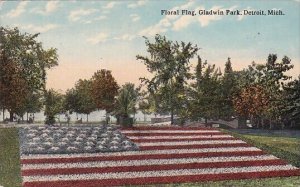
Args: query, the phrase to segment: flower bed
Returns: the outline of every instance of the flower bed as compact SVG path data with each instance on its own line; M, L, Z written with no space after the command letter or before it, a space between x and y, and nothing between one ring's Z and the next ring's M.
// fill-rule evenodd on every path
M79 154L33 154L21 156L23 183L24 187L39 186L47 187L54 186L60 187L67 186L87 187L92 186L142 185L147 184L210 181L221 180L293 176L300 175L300 170L284 161L280 159L229 135L223 133L215 129L201 128L194 128L190 129L180 128L162 128L152 127L146 128L138 128L121 130L119 136L126 136L131 140L124 140L123 145L128 145L133 142L138 145L140 151L87 153ZM109 138L105 135L101 135L101 142L105 142L109 141L112 147L118 146L116 138Z
M110 126L88 127L54 127L47 126L43 127L27 127L19 129L20 149L21 154L60 154L83 153L109 152L130 151L138 150L137 145L131 141L122 134L117 130Z

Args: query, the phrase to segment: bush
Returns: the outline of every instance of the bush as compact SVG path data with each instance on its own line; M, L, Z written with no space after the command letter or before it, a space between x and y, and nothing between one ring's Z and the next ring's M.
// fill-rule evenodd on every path
M45 124L50 125L51 125L55 124L56 120L55 122L55 117L53 116L47 116L45 122Z
M133 120L134 122L133 118L129 117L120 117L120 124L124 127L132 127L133 125Z

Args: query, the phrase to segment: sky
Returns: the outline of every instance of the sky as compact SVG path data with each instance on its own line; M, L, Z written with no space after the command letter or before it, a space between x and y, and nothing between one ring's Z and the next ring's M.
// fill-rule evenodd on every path
M189 0L185 1L181 0L165 1L154 0L126 1L66 1L0 1L0 25L6 27L18 27L22 32L35 33L40 33L38 40L43 43L43 47L47 49L51 47L57 48L59 57L59 65L48 71L47 88L53 88L63 92L73 87L76 81L80 79L89 79L98 69L109 69L120 85L126 82L140 83L139 77L150 76L142 62L136 60L136 55L148 55L143 35L152 40L156 34L161 34L174 41L190 42L201 48L198 53L202 59L223 69L227 58L231 58L233 69L240 70L247 67L251 62L265 63L269 53L277 54L279 61L285 55L289 57L295 66L289 74L296 78L300 73L300 0L254 0L250 1L236 0ZM251 11L268 10L280 10L286 15L194 15L162 15L160 10L180 10L187 10L199 12L199 10L232 11L239 10L244 14L244 10ZM197 61L196 58L191 60L193 66L195 67Z

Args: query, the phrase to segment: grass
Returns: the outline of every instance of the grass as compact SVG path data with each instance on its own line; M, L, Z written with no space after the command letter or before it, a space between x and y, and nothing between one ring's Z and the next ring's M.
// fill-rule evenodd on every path
M236 137L245 141L250 144L255 146L271 154L287 161L291 164L297 167L300 167L300 138L293 138L277 136L273 136L251 135L244 135L226 130L222 130Z
M17 129L15 128L5 128L1 129L0 127L0 186L9 187L16 187L21 186L20 166L19 153L19 146Z
M2 129L0 127L0 186L9 187L16 187L21 186L20 166L19 153L19 147L17 130L16 128ZM222 130L253 145L264 150L269 153L281 158L296 166L300 167L300 139L298 138L277 137L271 136L244 135L228 131L229 130ZM152 186L160 186L175 187L194 186L227 187L236 187L240 186L253 187L251 186L260 187L270 186L275 187L300 187L300 176L296 177L273 178L261 179L233 180L212 182L190 183L175 184L161 185L149 185Z

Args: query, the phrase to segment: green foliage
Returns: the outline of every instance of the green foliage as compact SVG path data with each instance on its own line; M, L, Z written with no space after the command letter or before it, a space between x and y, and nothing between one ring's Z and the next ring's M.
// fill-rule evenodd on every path
M82 80L80 79L75 86L79 99L79 110L77 111L78 113L89 114L96 109L92 96L92 82L89 80Z
M206 119L219 118L221 113L220 106L220 95L221 79L220 81L221 74L220 70L216 68L214 64L212 66L205 61L202 65L202 61L200 57L198 57L198 62L195 73L196 77L196 83L192 84L189 91L190 99L190 106L189 108L190 112L189 116L193 119L197 119L204 118Z
M13 120L12 118L12 114L24 109L23 105L26 102L27 96L29 93L29 88L27 84L26 85L26 80L24 76L22 75L22 71L18 64L12 61L8 61L5 56L1 55L0 66L0 101L2 109L6 109L10 112L11 116L11 121Z
M60 113L63 113L64 111L64 96L61 94L57 92L52 89L51 89L45 92L45 109L44 113L46 117L46 119L45 123L49 125L51 125L55 123L55 116Z
M286 72L293 68L291 61L288 57L284 56L281 61L282 62L277 61L277 55L273 54L269 54L266 64L257 64L253 63L247 69L240 73L240 78L238 82L237 87L238 92L240 92L246 88L249 88L254 85L258 85L264 89L266 93L267 106L265 106L262 112L258 115L252 117L258 121L257 126L263 126L265 120L269 121L269 128L273 128L274 125L282 125L282 119L285 106L285 102L283 99L283 93L282 89L285 81L289 80L291 77L285 74ZM258 110L254 108L248 111ZM251 117L251 114L246 115Z
M107 110L105 111L108 112L108 113L112 111L114 106L115 97L117 96L119 87L114 77L112 76L111 71L103 69L101 69L94 73L91 80L91 84L93 101L94 101L97 109Z
M93 111L96 109L92 95L92 84L91 80L84 80L80 79L75 85L75 88L73 88L69 90L67 90L65 98L64 106L65 110L69 111L70 113L74 112L82 114L86 114L87 116ZM87 120L88 122L88 117Z
M76 89L74 88L70 89L69 89L66 91L65 98L64 106L65 110L70 112L71 113L76 112L76 113L78 112L79 114L80 102L80 97L79 97Z
M190 61L195 55L199 48L195 45L194 47L191 43L187 43L181 42L182 43L175 42L168 40L164 36L156 35L152 44L147 37L145 42L147 49L148 54L149 52L149 57L137 55L137 60L141 60L146 66L148 71L154 75L151 79L145 78L140 78L141 81L146 85L149 92L156 97L158 97L160 101L159 105L156 106L158 111L165 112L169 112L171 115L171 122L173 125L173 118L174 114L179 114L183 107L186 98L184 97L186 88L187 82L192 76L189 71L190 69Z
M136 113L136 105L138 100L139 94L139 88L135 88L134 84L132 83L125 83L121 88L116 98L116 101L115 114L119 116L124 116L128 117L131 113L132 114Z
M290 125L293 127L300 127L300 74L297 79L288 83L284 86L283 95L283 104L284 102L282 109L282 116L285 121L293 121L298 124L294 124L294 126Z
M229 57L227 61L225 64L224 75L221 80L220 95L220 109L221 107L220 113L220 117L226 119L230 119L232 115L233 117L235 114L233 105L232 101L234 93L235 95L236 89L236 84L237 80L236 79L235 74L233 71L230 58Z
M58 64L57 50L53 48L45 50L42 45L42 43L37 41L38 34L21 33L18 28L8 28L0 27L0 38L1 44L0 59L0 85L1 87L0 92L1 98L7 98L6 101L0 100L0 106L3 108L8 110L11 114L11 121L12 119L12 114L17 113L21 114L25 112L29 112L32 108L24 106L33 94L45 91L46 77L46 70L49 69Z

